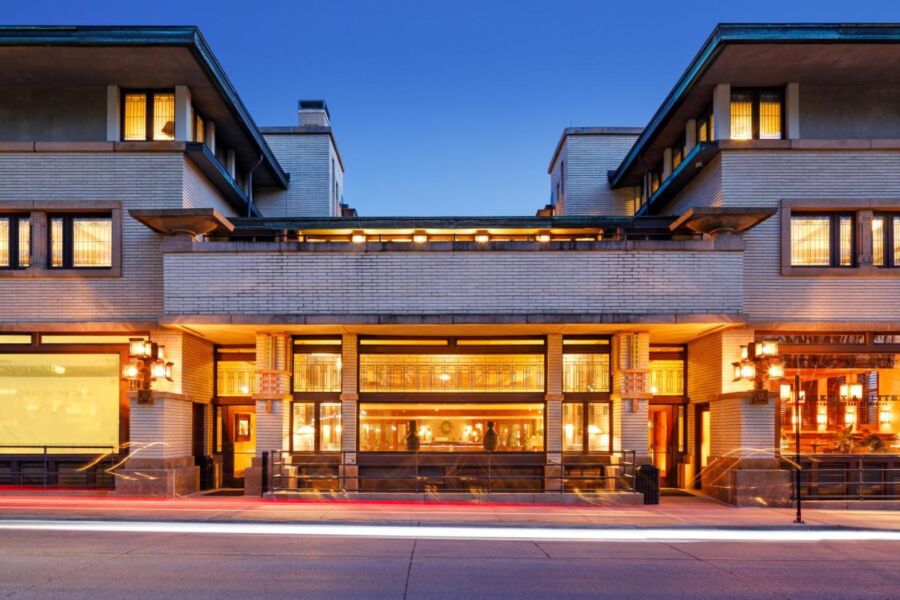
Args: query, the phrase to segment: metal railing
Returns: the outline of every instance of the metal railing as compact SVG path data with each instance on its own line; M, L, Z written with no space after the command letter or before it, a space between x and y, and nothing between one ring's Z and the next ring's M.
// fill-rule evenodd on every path
M276 493L313 491L348 492L424 493L459 492L482 494L551 492L568 493L590 493L630 491L634 489L635 451L608 453L596 460L561 464L556 474L547 474L544 464L516 464L495 453L484 453L448 458L414 452L396 457L396 461L385 461L381 464L356 465L352 475L336 463L327 464L305 460L287 451L263 452L263 491Z
M806 456L801 459L800 482L801 501L810 500L900 500L900 466L900 459L890 456L880 457L847 455L822 457ZM796 502L796 486L792 486L791 499ZM790 463L789 468L796 469L795 465Z
M111 471L120 461L120 457L115 447L107 446L91 446L69 445L62 446L44 445L0 445L0 486L10 486L30 488L101 489L113 489L115 476Z

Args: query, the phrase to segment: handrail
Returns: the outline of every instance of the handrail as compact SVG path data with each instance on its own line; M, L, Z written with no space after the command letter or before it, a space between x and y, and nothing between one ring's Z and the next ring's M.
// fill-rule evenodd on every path
M43 488L58 487L109 488L113 487L113 477L110 470L120 461L116 446L88 445L73 444L71 445L0 445L0 486L6 485L29 486L35 485ZM71 454L51 452L55 450L92 450L97 452ZM3 452L24 449L40 450L36 452ZM73 465L73 469L61 469L61 465ZM40 460L40 467L36 468L35 460ZM80 483L80 486L68 485L72 483Z
M819 462L812 456L802 456L800 466L800 487L799 492L801 501L812 500L900 500L900 466L886 466L891 464L900 465L900 458L889 455L827 455L828 461ZM798 491L792 488L791 499L796 502ZM798 466L791 463L790 467L795 470Z

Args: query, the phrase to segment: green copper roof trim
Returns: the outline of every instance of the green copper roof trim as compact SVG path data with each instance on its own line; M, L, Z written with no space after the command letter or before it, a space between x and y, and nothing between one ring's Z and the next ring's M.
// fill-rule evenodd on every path
M662 125L725 45L735 43L900 43L900 24L824 24L820 23L798 24L736 24L724 23L716 27L687 68L614 173L609 178L610 187L615 188L620 186L623 178L634 166L645 147L651 143Z
M647 216L652 214L651 209L653 205L659 203L659 199L669 194L669 190L678 182L683 190L683 184L693 178L692 174L689 178L685 175L688 169L696 168L695 161L702 155L706 155L718 151L718 144L714 142L702 142L694 145L680 163L660 185L656 191L649 197L647 202L636 211L635 216Z
M289 177L281 167L215 56L197 26L0 26L0 45L68 45L91 46L187 46L199 60L200 64L216 87L264 158L276 182L284 189L288 186Z

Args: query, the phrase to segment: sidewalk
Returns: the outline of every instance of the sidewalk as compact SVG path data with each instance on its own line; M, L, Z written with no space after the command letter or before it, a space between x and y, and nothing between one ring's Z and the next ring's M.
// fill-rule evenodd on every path
M67 520L185 521L219 523L249 522L296 523L334 523L414 525L465 525L615 528L750 528L759 529L793 527L794 509L758 508L735 508L704 497L663 497L660 506L550 506L456 503L427 503L343 500L315 501L268 500L240 497L195 496L171 499L149 499L75 495L44 495L39 493L18 492L0 495L0 520L22 519ZM900 511L880 510L813 510L803 510L806 527L877 529L900 530Z

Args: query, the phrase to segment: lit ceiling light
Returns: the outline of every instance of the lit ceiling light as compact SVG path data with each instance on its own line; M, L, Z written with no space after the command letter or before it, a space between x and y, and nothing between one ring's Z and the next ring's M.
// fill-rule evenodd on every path
M490 235L485 231L478 231L475 235L475 242L482 244L490 242Z
M367 238L364 232L360 231L354 231L351 235L351 239L352 243L357 244L362 244L366 242Z
M551 240L551 236L549 232L543 231L536 234L536 240L540 243L549 243Z
M428 238L427 234L423 231L416 231L413 235L413 242L417 244L423 244L427 242Z

